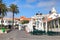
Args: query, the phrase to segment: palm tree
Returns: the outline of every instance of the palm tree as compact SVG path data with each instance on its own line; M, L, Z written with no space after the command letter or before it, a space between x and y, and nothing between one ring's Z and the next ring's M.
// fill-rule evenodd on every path
M2 3L2 0L0 0L0 3Z
M2 20L3 21L3 18L7 13L5 12L7 12L7 8L5 4L2 3L2 1L0 1L1 2L0 5L0 15L2 19ZM4 23L2 22L2 24ZM2 26L2 25L1 25L1 26Z
M10 11L11 11L13 15L13 19L12 17L13 21L12 26L14 26L14 14L20 13L19 12L17 5L13 4L11 4L10 7Z

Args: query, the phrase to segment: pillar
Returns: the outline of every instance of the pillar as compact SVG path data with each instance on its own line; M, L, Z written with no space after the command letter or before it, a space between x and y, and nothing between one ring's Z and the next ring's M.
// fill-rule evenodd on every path
M58 20L58 29L59 27L59 18Z
M56 28L55 21L54 19L54 28Z
M50 23L51 30L49 31L52 31L52 20Z
M45 30L47 34L48 29L47 31L47 20L46 23Z

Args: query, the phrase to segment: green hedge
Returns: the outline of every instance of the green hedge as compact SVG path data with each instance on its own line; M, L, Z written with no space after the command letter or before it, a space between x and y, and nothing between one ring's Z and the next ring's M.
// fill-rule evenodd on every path
M47 35L58 35L59 32L49 31L48 30Z
M45 31L37 30L32 31L34 32L30 32L31 34L36 35L41 35L45 34Z

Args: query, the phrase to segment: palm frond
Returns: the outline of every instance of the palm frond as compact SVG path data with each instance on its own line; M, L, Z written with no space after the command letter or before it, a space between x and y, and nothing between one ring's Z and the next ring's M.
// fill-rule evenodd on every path
M1 3L0 4L0 15L1 13L3 17L4 16L8 13L5 12L7 12L7 8L5 4Z
M10 11L14 13L15 14L19 13L19 11L17 5L13 4L11 4L10 9Z

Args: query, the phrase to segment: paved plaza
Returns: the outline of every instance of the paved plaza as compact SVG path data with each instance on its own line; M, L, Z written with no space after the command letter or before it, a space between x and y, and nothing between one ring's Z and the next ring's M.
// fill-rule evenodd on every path
M0 34L0 40L60 40L60 36L54 36L42 35L31 35L26 33L25 31L14 30L6 34Z

